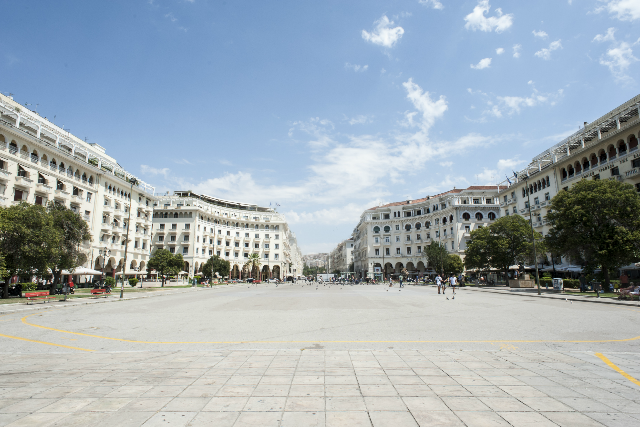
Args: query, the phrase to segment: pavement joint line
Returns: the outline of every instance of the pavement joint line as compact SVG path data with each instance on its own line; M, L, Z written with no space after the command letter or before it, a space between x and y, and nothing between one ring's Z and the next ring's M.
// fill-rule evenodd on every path
M617 372L631 382L639 386L640 386L640 381L639 381L621 369L616 365L612 362L605 356L601 353L595 353L595 355L611 368Z
M489 340L312 340L268 341L257 340L229 341L153 341L133 340L120 338L108 337L71 331L49 327L32 323L25 319L38 313L33 313L23 317L21 320L25 325L57 332L100 339L125 342L145 344L286 344L299 343L303 344L312 343L415 343L521 343L595 343L618 342L626 342L639 340L640 336L630 338L618 339L596 340L501 340L497 339Z

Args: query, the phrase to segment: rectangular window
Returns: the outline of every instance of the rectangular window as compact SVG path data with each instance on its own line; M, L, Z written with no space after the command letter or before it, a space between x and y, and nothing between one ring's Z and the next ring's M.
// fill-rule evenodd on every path
M481 204L481 199L473 199L473 204Z
M422 251L421 252L422 247L421 246L417 246L417 253L419 253L419 255Z
M265 239L269 239L269 234L265 234Z
M264 254L264 259L269 259L269 254Z
M257 232L255 235L256 240L257 239L259 239L259 235Z
M396 225L395 227L396 231L399 231L400 229L400 225Z
M611 176L619 176L620 174L619 167L615 166L617 167L612 168L611 171Z
M390 250L389 248L385 248L385 253L388 257L390 254Z
M240 237L240 233L238 232L236 232L236 237Z
M539 204L539 199L540 198L536 197L534 199L534 204L537 205Z
M227 250L225 253L226 258L227 257L229 257L229 253Z
M177 224L172 224L172 225L171 229L173 230L177 230Z
M385 243L390 243L390 238L391 237L387 236L385 238Z
M411 247L407 247L407 255L411 255L412 251L411 252Z
M220 240L218 240L217 243L217 245L222 245L222 241Z
M400 236L396 236L396 237L395 241L398 242L400 242Z
M39 205L43 205L43 198L40 196L36 195L35 198L35 204Z
M15 189L14 196L14 201L22 201L23 199L23 191Z
M190 224L185 224L185 225L184 229L187 230L191 229L190 228Z
M517 212L517 208L515 205L512 209L512 211L515 215Z
M244 258L248 258L249 256L249 254L248 253L244 253Z
M380 251L379 249L375 249L375 255L378 256L380 255Z
M160 235L159 237L158 235L158 240L159 242L163 242L164 240L164 236Z
M216 251L216 255L219 256L221 255L221 251L217 250L219 251Z
M269 249L269 244L265 243L264 246L265 249Z
M254 246L255 249L259 249L259 243L255 243Z
M274 254L274 259L277 260L279 259L279 254Z
M249 248L249 243L244 243L244 247L247 248Z
M245 238L249 238L249 233L245 233Z
M91 192L87 192L86 200L87 202L91 202L92 194Z
M170 247L169 249L170 253L173 253L171 254L175 253L175 247Z
M279 234L276 234L275 237L276 240L280 239L279 238Z
M165 228L165 224L159 224L159 228L160 230L164 230Z
M400 248L396 248L396 254L399 255L401 254L401 250Z
M640 158L636 159L635 158L632 162L632 167L635 168L640 167Z
M275 244L275 249L279 249L279 244Z
M377 243L375 244L379 243L379 237L374 237L374 243Z
M136 240L134 243L134 248L138 248L139 244L138 240L137 242Z
M384 214L384 219L390 219L390 214Z
M235 258L238 258L239 257L239 253L237 252L235 252L234 255Z
M190 236L187 235L183 236L183 240L184 242L188 242L189 241L189 237Z
M230 231L227 231L227 236L230 236Z
M468 233L470 232L470 227L469 225L465 225L465 232Z
M171 242L175 242L176 240L176 236L170 236L170 240Z
M211 256L213 255L213 251L211 250L210 249L208 255Z
M188 254L188 247L183 247L183 249L182 253L184 254Z
M547 192L547 194L546 192L544 196L545 200L545 201L549 201L550 199L550 193Z
M230 246L230 242L226 241L228 242L225 242L225 246L229 247Z

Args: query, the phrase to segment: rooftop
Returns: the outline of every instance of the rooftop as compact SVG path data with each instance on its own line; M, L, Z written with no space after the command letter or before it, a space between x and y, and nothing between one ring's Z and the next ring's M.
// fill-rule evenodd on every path
M402 201L403 202L395 202L371 208L367 210L375 210L381 208L396 206L404 206L412 204L416 204L420 203L436 198L444 196L450 194L458 194L464 191L478 191L495 190L499 191L508 187L504 186L497 186L493 185L491 186L471 186L464 189L453 189L445 192L419 199Z

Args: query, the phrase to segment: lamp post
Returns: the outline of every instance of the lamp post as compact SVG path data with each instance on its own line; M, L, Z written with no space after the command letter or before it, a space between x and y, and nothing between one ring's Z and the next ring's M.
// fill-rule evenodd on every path
M525 181L527 196L527 202L529 215L529 219L531 230L534 256L535 270L536 277L535 278L537 286L538 295L541 295L541 293L538 275L539 275L538 268L536 248L535 241L535 234L532 222L531 208L530 197L530 192L528 184L528 176Z
M129 200L129 212L127 226L127 230L125 240L125 253L123 269L122 274L121 291L120 296L121 300L123 298L124 288L124 283L127 263L127 259L129 238L130 222L131 218L132 204L132 200L131 196L133 185L137 184L137 180L131 177L129 181L131 185L130 187Z

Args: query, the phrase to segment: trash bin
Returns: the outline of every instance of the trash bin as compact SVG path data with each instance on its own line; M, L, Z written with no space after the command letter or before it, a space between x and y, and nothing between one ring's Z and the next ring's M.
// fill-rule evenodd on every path
M563 279L557 278L553 278L552 283L553 281L553 287L554 291L562 291L563 289Z

